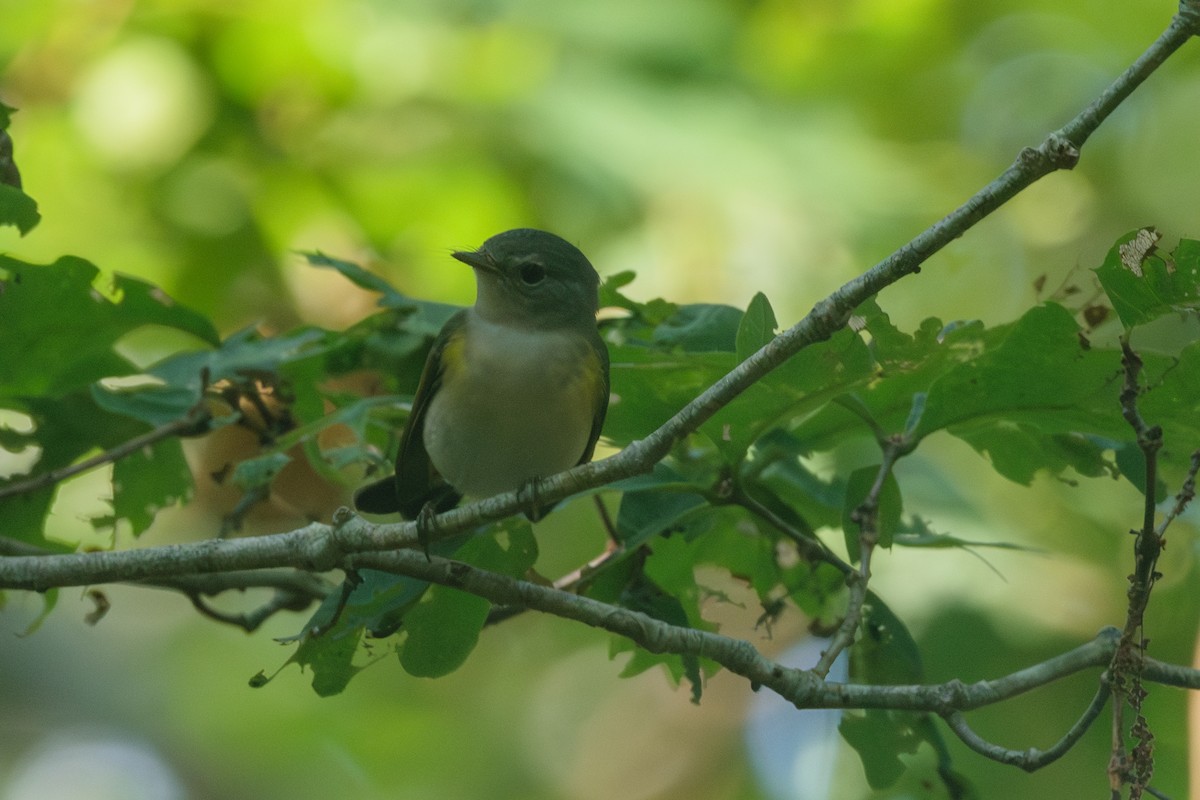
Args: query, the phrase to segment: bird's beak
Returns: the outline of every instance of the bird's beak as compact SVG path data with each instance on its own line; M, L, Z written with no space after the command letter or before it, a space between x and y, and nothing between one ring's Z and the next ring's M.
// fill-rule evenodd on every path
M451 254L453 258L475 269L495 274L499 274L500 270L493 260L490 255L481 249L474 251L456 251Z

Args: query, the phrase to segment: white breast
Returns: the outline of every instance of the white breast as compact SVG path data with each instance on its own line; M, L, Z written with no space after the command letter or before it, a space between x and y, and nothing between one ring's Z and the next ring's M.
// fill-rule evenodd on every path
M594 415L594 391L584 371L593 358L588 342L578 335L520 329L485 322L472 314L463 359L464 368L456 375L450 370L428 408L423 440L434 466L449 483L466 496L483 497L518 489L532 478L545 477L577 464L586 448Z

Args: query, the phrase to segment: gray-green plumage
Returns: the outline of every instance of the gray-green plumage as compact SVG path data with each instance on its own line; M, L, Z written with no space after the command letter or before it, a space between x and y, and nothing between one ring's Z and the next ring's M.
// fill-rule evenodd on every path
M452 508L463 496L482 497L517 489L530 481L591 460L607 409L609 358L595 324L599 278L585 256L571 244L551 233L519 228L491 237L477 250L452 254L475 270L478 290L476 304L451 317L435 340L424 369L400 445L395 476L365 487L354 498L358 510L415 517L427 506L438 512Z

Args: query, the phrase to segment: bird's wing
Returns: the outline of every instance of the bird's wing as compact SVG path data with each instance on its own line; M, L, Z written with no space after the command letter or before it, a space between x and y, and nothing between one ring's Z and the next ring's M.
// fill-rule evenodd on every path
M361 511L378 514L400 513L404 518L414 519L427 503L437 512L445 511L457 504L462 497L440 477L432 463L424 445L424 423L431 399L440 387L444 372L443 359L447 347L462 332L467 317L465 309L451 317L436 337L426 360L413 401L411 412L401 438L394 475L366 486L355 494L355 506Z
M593 392L594 413L592 425L587 444L578 464L587 463L592 459L597 442L602 430L609 402L610 388L610 360L608 350L598 332L593 335L591 343L593 354L597 361L595 373L597 377Z

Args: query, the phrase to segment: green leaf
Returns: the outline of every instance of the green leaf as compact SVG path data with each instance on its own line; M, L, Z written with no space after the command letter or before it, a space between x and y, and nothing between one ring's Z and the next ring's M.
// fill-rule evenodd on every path
M645 344L610 344L612 396L604 429L604 436L620 446L644 437L676 413L698 394L710 386L736 364L733 352L687 352L663 349Z
M458 590L437 585L430 587L425 598L405 615L405 625L408 635L399 654L400 663L409 674L419 677L440 677L453 671L463 664L475 646L490 609L488 601Z
M531 525L522 518L508 518L488 527L486 533L475 536L455 552L454 557L483 569L512 577L522 577L532 568L538 557L538 547Z
M436 585L431 587L422 600L405 614L403 622L407 635L399 654L401 664L406 671L417 677L439 677L455 670L464 663L476 644L491 607L489 601L452 588ZM487 533L474 536L454 552L455 559L472 564L482 569L515 577L523 576L537 560L537 546L530 525L523 520L509 519L489 528Z
M56 587L47 590L41 594L42 600L42 610L38 615L25 629L19 636L23 637L30 636L37 632L56 606L60 597L60 589Z
M318 251L301 253L310 266L321 268L332 268L361 288L381 294L380 305L395 304L407 300L404 296L383 278L354 263L332 257Z
M876 594L868 592L859 638L851 652L850 675L856 683L883 685L914 684L923 682L923 668L918 646L904 624ZM924 738L922 731L929 732L920 724L928 715L902 711L870 709L860 714L846 714L840 727L843 737L859 754L868 781L872 788L881 789L893 785L904 773L907 767L901 756L914 754Z
M189 499L193 490L192 478L179 441L172 439L159 442L148 448L143 448L117 461L113 468L113 511L116 518L130 521L133 536L138 536L150 526L159 511Z
M738 507L709 508L711 528L701 535L693 537L686 542L688 548L674 556L694 570L695 566L710 565L722 568L737 580L746 582L754 589L761 601L768 601L782 581L782 575L779 569L775 543L771 537L753 527L746 512ZM667 589L671 590L657 564L666 553L660 552L661 546L656 542L651 565L647 565L647 573L662 581ZM697 607L696 618L700 619L700 611ZM694 583L694 575L688 575L689 579Z
M852 651L850 673L855 682L888 685L921 683L925 678L919 647L903 622L875 592L868 592L859 637Z
M343 591L330 593L298 633L280 641L308 643L310 630L328 631L310 646L321 647L320 640L331 640L351 631L366 631L371 637L380 638L393 634L404 625L407 613L421 598L429 587L427 582L404 576L373 570L359 570L356 578L350 578L349 592L343 603ZM432 543L430 550L432 554L447 557L459 550L474 534L470 531ZM515 543L502 548L506 551L529 547L520 537L519 532L510 539ZM501 527L510 531L512 525L529 525L507 520Z
M115 299L111 305L105 307L111 320L119 320L124 330L134 330L133 325L141 326L156 325L190 334L205 344L215 347L220 341L220 337L213 323L206 315L178 303L160 288L142 279L118 273L111 276L111 291Z
M307 637L288 662L311 668L313 675L312 686L317 695L323 697L333 696L343 691L350 681L362 668L353 664L362 633L361 629L330 631L318 637Z
M871 788L880 789L894 785L906 771L917 772L909 779L908 784L927 785L932 778L921 773L923 765L902 757L915 753L921 744L928 744L936 755L936 775L951 798L973 798L976 794L968 782L954 770L950 754L939 728L929 713L877 709L845 717L841 729L845 739L859 754ZM869 592L859 638L851 651L850 674L855 683L882 685L900 685L919 684L925 681L920 651L908 628L874 592Z
M952 365L933 381L916 434L921 437L943 428L990 456L997 471L1014 481L1027 483L1038 470L1058 471L1068 465L1087 475L1104 471L1095 446L1079 433L1104 434L1121 440L1129 435L1118 412L1113 374L1118 365L1115 353L1079 346L1078 327L1070 313L1056 304L1048 303L1028 311L1016 324L1001 327L974 339L978 355Z
M913 336L900 332L872 300L857 308L854 318L859 334L842 331L853 338L844 348L848 361L855 365L841 381L834 396L840 402L817 405L797 432L811 451L831 450L858 436L876 436L874 427L890 432L904 431L919 405L914 398L928 392L930 386L956 366L986 351L989 333L979 324L945 326L935 318L925 320ZM920 418L924 423L928 402Z
M39 223L41 218L36 201L27 195L20 189L4 183L0 183L0 226L11 226L16 227L22 236L26 235Z
M739 325L743 315L740 310L730 306L714 304L693 304L678 307L674 314L662 322L653 332L653 343L668 347L677 348L686 352L731 352L735 351Z
M1103 263L1094 270L1104 290L1126 329L1145 324L1167 314L1197 310L1200 306L1200 241L1182 240L1172 254L1164 256L1158 252L1157 243L1161 237L1153 228L1144 228L1121 237L1108 253Z
M380 294L379 305L403 312L404 327L407 331L426 336L434 336L452 315L461 309L456 306L412 298L399 291L383 278L357 264L317 252L303 252L308 264L313 267L334 269L359 287Z
M428 589L429 583L374 570L360 570L347 597L342 591L331 592L301 630L293 636L280 639L283 643L297 643L296 651L277 669L275 675L291 663L312 667L314 674L313 687L321 697L341 692L361 667L353 663L365 634L384 636L393 633L402 623L404 616ZM270 679L261 673L250 682L254 686L265 685ZM322 632L314 636L313 631Z
M916 753L921 741L911 732L896 724L887 710L868 709L862 712L847 712L843 714L839 729L844 739L859 754L868 783L873 790L885 789L896 783L905 772L906 766L900 755Z
M643 573L638 572L635 577L626 587L619 600L620 605L672 625L682 627L692 627L681 599L670 594ZM676 680L686 678L691 686L692 702L699 704L702 695L703 683L699 659L694 655L654 654L636 647L624 637L615 637L610 648L610 655L631 650L634 654L621 673L621 677L631 677L659 664L664 664Z
M847 549L851 562L857 562L861 557L859 536L861 528L859 524L852 520L852 515L866 499L878 476L879 465L858 469L850 475L847 481L842 523ZM878 530L878 547L891 548L894 534L899 527L902 511L902 497L898 483L890 470L884 480L878 498L877 522Z
M1164 448L1158 452L1159 474L1177 488L1182 481L1189 467L1190 455L1200 444L1200 341L1193 341L1175 358L1153 358L1151 353L1141 353L1145 364L1145 390L1138 400L1139 411L1148 422L1162 426L1164 430ZM1145 476L1144 457L1129 440L1124 451L1117 449L1116 456L1123 472L1135 486L1144 490ZM1157 498L1162 496L1161 481Z
M676 312L677 306L662 299L656 299L645 302L638 302L624 295L620 289L632 282L636 276L633 271L623 271L606 277L599 288L599 304L601 308L619 308L630 312L630 319L615 321L620 327L627 328L631 325L654 327Z
M841 524L846 494L845 479L835 475L825 478L816 475L802 459L812 454L800 434L803 429L794 433L773 428L756 442L750 458L742 467L741 476L743 486L754 496L786 519L794 517L793 527L812 532L823 526L832 527Z
M1046 424L1049 420L1025 420L1017 418L1007 422L990 420L956 427L951 433L972 446L977 452L986 453L993 468L1007 478L1023 485L1030 485L1036 475L1043 470L1057 475L1070 467L1083 476L1096 477L1115 473L1115 465L1105 457L1105 448L1099 439L1079 433L1058 433Z
M981 548L1010 550L1024 552L1037 552L1036 548L1012 542L994 540L988 541L980 541L964 538L950 534L936 532L930 529L927 523L920 519L909 523L895 534L893 541L895 545L913 548L944 549L949 548L964 549Z
M771 341L775 336L777 320L769 302L763 293L758 292L752 299L739 325L736 335L736 353L739 362L743 361Z
M111 449L145 432L144 427L136 422L98 409L84 392L57 397L25 397L20 404L32 421L33 430L26 442L40 449L40 456L29 473L34 475L63 468L99 451ZM21 540L45 546L40 537L56 491L55 485L0 501L0 523L9 534ZM127 475L126 488L132 488L134 483L145 478L141 473ZM0 479L0 486L27 479L27 475L15 475L7 479Z
M615 305L615 302L608 302L620 297L618 290L633 282L636 278L636 272L629 270L625 270L620 272L610 274L603 279L601 289L601 305Z
M0 319L4 319L5 335L0 338L0 405L19 403L19 398L32 396L55 397L84 389L101 378L138 374L138 370L113 348L121 338L146 325L161 325L191 334L213 345L219 338L208 319L174 302L158 289L145 282L126 277L113 278L114 301L107 298L92 287L99 273L95 266L79 258L65 257L48 266L28 264L0 255Z
M620 542L630 549L639 546L654 537L667 532L682 532L689 517L707 508L707 500L669 466L661 462L655 466L651 476L652 484L642 478L636 485L649 485L653 488L636 490L628 489L623 494L617 518L617 532Z
M278 374L285 366L309 359L326 359L337 344L337 336L312 328L303 328L275 337L264 337L253 329L245 329L230 336L216 349L182 353L170 357L139 373L151 379L144 384L124 388L101 384L92 387L91 392L99 406L157 426L183 417L199 402L206 387L226 378L240 384L249 376L261 374ZM300 384L301 389L312 392L312 384Z
M977 323L943 324L935 319L926 320L913 335L900 332L874 303L866 303L856 313L857 325L868 338L878 374L870 382L850 387L837 404L827 404L795 424L794 432L811 452L829 451L870 430L864 417L886 432L908 431L916 440L943 430L973 445L1003 476L1026 485L1043 470L1056 475L1069 468L1084 476L1114 474L1114 461L1137 484L1137 479L1127 468L1137 460L1121 455L1133 436L1119 414L1119 353L1109 348L1083 346L1072 313L1052 302L1030 310L1014 323L988 329ZM1142 405L1162 402L1163 415L1154 418L1181 441L1193 438L1195 413L1200 383L1194 372L1152 353L1145 353L1147 390ZM1186 463L1186 453L1163 452L1161 457L1169 472Z
M347 587L343 584L342 591L330 593L298 633L279 640L285 642L306 642L312 630L329 631L319 639L339 637L344 633L357 630L364 631L374 637L383 637L395 632L402 624L404 614L419 600L429 586L427 582L374 570L359 570L356 580L352 578L349 594L342 605L343 593Z
M156 427L170 423L182 418L198 403L200 391L199 383L192 385L164 385L147 381L141 385L127 386L110 386L100 382L93 384L90 388L91 397L98 407L107 411L145 422Z
M285 466L291 462L291 457L281 452L274 452L258 457L244 460L236 465L231 480L234 485L243 490L249 490L269 485Z
M56 486L47 486L35 491L27 492L7 498L0 505L0 528L9 532L9 536L21 542L42 544L42 534L47 516L53 503L56 490ZM0 480L0 487L22 479L26 476L17 476L12 479Z
M858 335L848 330L841 330L828 340L806 347L738 396L732 403L718 411L701 429L721 450L730 465L739 463L756 440L774 427L798 425L833 400L868 382L874 375L875 368L868 349Z
M845 575L837 568L830 564L821 561L814 566L804 561L798 561L793 565L783 570L783 585L789 598L803 611L813 617L836 625L837 615L843 612L846 581Z
M7 130L11 121L11 114L16 110L0 103L0 226L8 225L17 227L22 236L27 234L40 220L36 202L22 191L20 175L13 154L13 141Z

